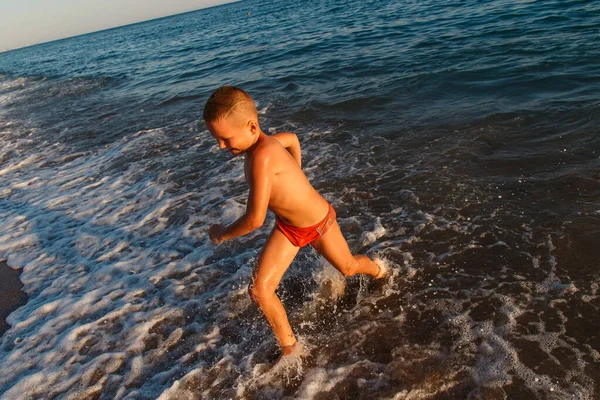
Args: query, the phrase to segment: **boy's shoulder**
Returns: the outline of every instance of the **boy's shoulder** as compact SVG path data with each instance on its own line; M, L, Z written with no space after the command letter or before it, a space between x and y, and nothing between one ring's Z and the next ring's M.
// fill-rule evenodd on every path
M256 144L252 150L248 154L247 160L253 164L260 161L266 158L270 158L273 153L273 145L272 138L267 136L262 138Z
M286 151L283 147L280 142L271 136L265 135L259 142L247 159L247 161L253 165L260 164L267 164L271 166L278 164L280 159L285 155Z
M258 143L256 147L253 152L253 156L266 157L272 156L278 154L282 148L281 143L273 137L268 135L264 135Z

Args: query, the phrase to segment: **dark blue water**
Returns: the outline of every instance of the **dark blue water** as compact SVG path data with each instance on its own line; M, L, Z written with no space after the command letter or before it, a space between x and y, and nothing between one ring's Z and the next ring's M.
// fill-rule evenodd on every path
M596 1L348 1L267 2L251 0L0 53L0 258L19 271L30 301L7 318L11 327L2 337L0 359L7 373L0 380L4 399L74 396L105 399L246 398L482 398L594 399L600 396L600 248L600 4ZM302 251L282 282L280 292L294 329L311 351L292 378L261 373L276 356L275 340L246 293L255 259L269 228L217 248L207 241L207 227L218 221L232 221L244 211L246 192L240 160L219 153L200 119L204 103L213 90L226 83L242 87L256 99L264 132L292 131L300 135L306 176L338 209L339 222L353 250L385 257L395 273L382 288L356 278L348 281L345 295L337 301L326 293L341 282L338 275L309 250Z

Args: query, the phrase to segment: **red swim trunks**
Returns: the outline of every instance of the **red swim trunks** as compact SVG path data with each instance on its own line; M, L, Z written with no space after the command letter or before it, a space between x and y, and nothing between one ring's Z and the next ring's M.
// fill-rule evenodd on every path
M278 218L275 219L278 227L289 240L292 244L298 247L303 247L324 235L330 228L336 219L336 213L333 207L329 204L329 209L323 220L315 225L308 227L296 227L287 224Z

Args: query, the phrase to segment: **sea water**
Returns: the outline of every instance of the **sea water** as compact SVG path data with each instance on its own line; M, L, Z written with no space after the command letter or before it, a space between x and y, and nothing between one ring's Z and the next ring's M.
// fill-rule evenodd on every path
M592 399L600 397L600 4L595 1L267 1L251 0L25 48L0 54L0 258L19 271L29 301L12 313L0 344L0 392L3 399L46 398L92 399L351 398L422 399ZM303 347L287 368L268 370L278 354L275 338L246 292L256 259L274 221L270 214L264 227L247 236L214 246L207 237L210 224L231 222L244 213L247 195L241 159L220 151L201 120L203 104L212 91L225 83L240 86L256 99L264 132L295 131L302 145L304 170L315 187L336 207L339 223L353 251L384 258L392 272L383 284L355 276L346 281L310 248L302 249L277 289Z

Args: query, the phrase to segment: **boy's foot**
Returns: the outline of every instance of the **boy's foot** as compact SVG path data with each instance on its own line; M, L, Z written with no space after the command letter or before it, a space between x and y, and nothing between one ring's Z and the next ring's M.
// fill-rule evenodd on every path
M298 347L298 343L297 340L294 344L287 346L280 346L280 354L279 356L272 365L272 367L280 363L284 357L291 355L296 349L297 345Z
M286 356L292 353L295 349L298 344L297 340L294 344L287 346L281 346L281 354L282 356Z
M270 371L275 372L282 369L288 369L301 362L301 358L303 357L301 345L297 341L293 344L288 346L281 346L281 353L275 362L270 366Z
M379 270L377 274L373 279L378 280L384 278L388 275L389 270L386 264L383 260L379 258L375 258L373 261L379 268Z
M255 379L255 383L261 382L261 384L269 382L273 382L273 379L283 377L288 379L294 379L302 374L305 359L308 355L308 349L303 341L297 342L288 346L280 346L280 353L277 359L271 362L261 363L255 365L252 372Z

